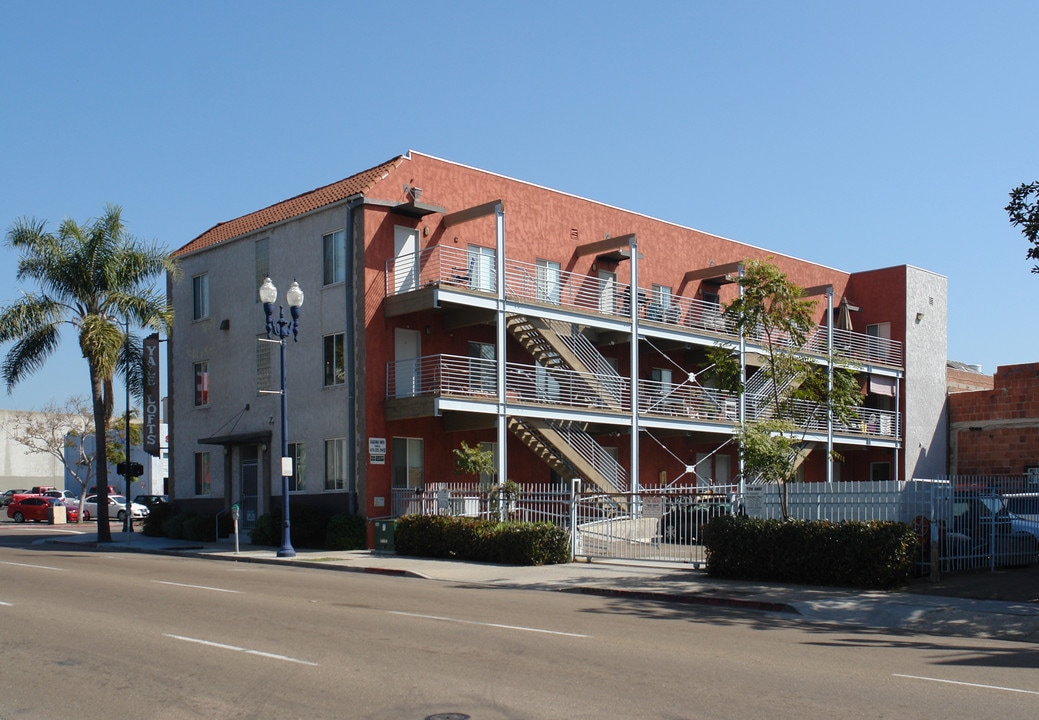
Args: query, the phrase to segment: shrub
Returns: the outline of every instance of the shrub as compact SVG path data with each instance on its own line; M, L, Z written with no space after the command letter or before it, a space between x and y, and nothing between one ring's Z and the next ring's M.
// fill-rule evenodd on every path
M365 521L363 517L348 513L341 513L332 517L327 524L324 547L331 550L344 550L365 549L367 540Z
M714 519L703 529L708 573L711 577L869 588L890 588L905 582L910 576L917 535L904 523L884 522L769 520L727 516Z
M329 517L324 510L305 503L290 503L290 539L294 548L308 548L315 549L324 547ZM280 546L282 541L282 510L279 504L274 504L271 512L259 517L253 529L249 533L252 543L257 545Z
M502 522L464 517L425 515L408 515L397 520L395 538L395 547L398 554L425 557L462 559L518 565L534 565L570 562L569 534L566 530L547 523Z
M255 525L248 533L252 544L267 546L280 546L281 542L281 530L280 513L276 522L270 513L265 513L257 518Z
M183 531L184 539L192 541L211 542L216 539L215 526L215 516L209 516L194 514L188 514L183 521Z
M153 506L150 510L149 514L145 519L141 531L143 535L151 537L164 537L163 524L175 511L172 504L165 503Z

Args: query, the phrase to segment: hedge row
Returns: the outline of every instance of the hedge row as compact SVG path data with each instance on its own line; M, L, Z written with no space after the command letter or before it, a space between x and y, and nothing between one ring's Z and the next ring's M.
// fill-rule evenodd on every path
M752 580L866 588L891 588L905 583L910 578L916 547L916 536L910 526L896 522L766 520L733 516L726 516L712 520L703 530L708 575L718 578Z
M515 565L538 565L568 563L571 559L568 530L547 523L504 522L463 517L428 515L408 515L397 519L395 534L395 549L398 554L422 557L459 559Z
M290 530L293 547L315 549L342 550L364 549L366 545L366 527L363 517L346 513L331 516L316 508L302 503L292 507L291 526ZM154 508L145 520L142 531L144 535L211 543L217 539L216 516L177 511L174 505L161 505ZM281 514L265 514L259 517L249 536L253 544L276 547L281 545L282 536ZM232 531L230 513L224 513L219 516L221 537L228 537Z

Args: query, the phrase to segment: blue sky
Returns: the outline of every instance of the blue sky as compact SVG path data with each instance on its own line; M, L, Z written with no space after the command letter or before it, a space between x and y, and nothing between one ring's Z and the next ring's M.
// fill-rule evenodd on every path
M947 276L949 285L949 357L994 371L998 365L1039 361L1039 335L1032 315L1039 284L1025 255L1028 245L1003 212L1011 187L1039 178L1039 150L1034 130L1039 102L1033 80L1039 4L1032 2L636 2L537 0L511 3L182 0L174 3L5 0L0 5L0 224L5 232L18 217L90 220L108 203L120 204L131 233L174 249L215 224L333 181L412 149L849 271L910 264ZM35 376L0 397L0 408L33 409L89 391L87 366L68 332L60 352ZM17 298L13 252L0 248L0 303Z

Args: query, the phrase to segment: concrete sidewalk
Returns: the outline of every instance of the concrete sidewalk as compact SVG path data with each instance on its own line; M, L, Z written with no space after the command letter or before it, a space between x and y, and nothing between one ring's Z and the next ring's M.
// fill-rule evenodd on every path
M94 535L48 541L96 548L107 551L125 551L199 557L224 561L266 563L340 571L377 573L487 587L503 587L603 595L633 602L667 602L781 614L784 619L829 624L858 629L872 628L917 633L1039 642L1039 603L987 600L900 591L867 591L710 579L700 570L670 564L603 562L577 562L564 565L525 567L405 557L379 551L298 551L294 558L277 558L275 548L259 548L245 543L236 552L233 540L204 544L113 532L113 542L98 546Z

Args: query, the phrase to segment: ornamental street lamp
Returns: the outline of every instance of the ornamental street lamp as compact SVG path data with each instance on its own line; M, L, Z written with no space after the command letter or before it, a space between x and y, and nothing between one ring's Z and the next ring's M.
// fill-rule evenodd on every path
M295 279L284 297L290 308L291 320L284 319L283 306L279 305L279 318L275 321L273 317L273 306L277 299L277 290L268 276L259 288L259 297L263 305L266 321L266 332L268 341L278 342L280 346L281 444L282 506L282 543L277 553L277 557L294 557L296 553L291 543L289 499L289 482L293 472L293 460L289 456L287 428L286 368L285 341L291 333L294 341L298 341L298 323L304 295Z

